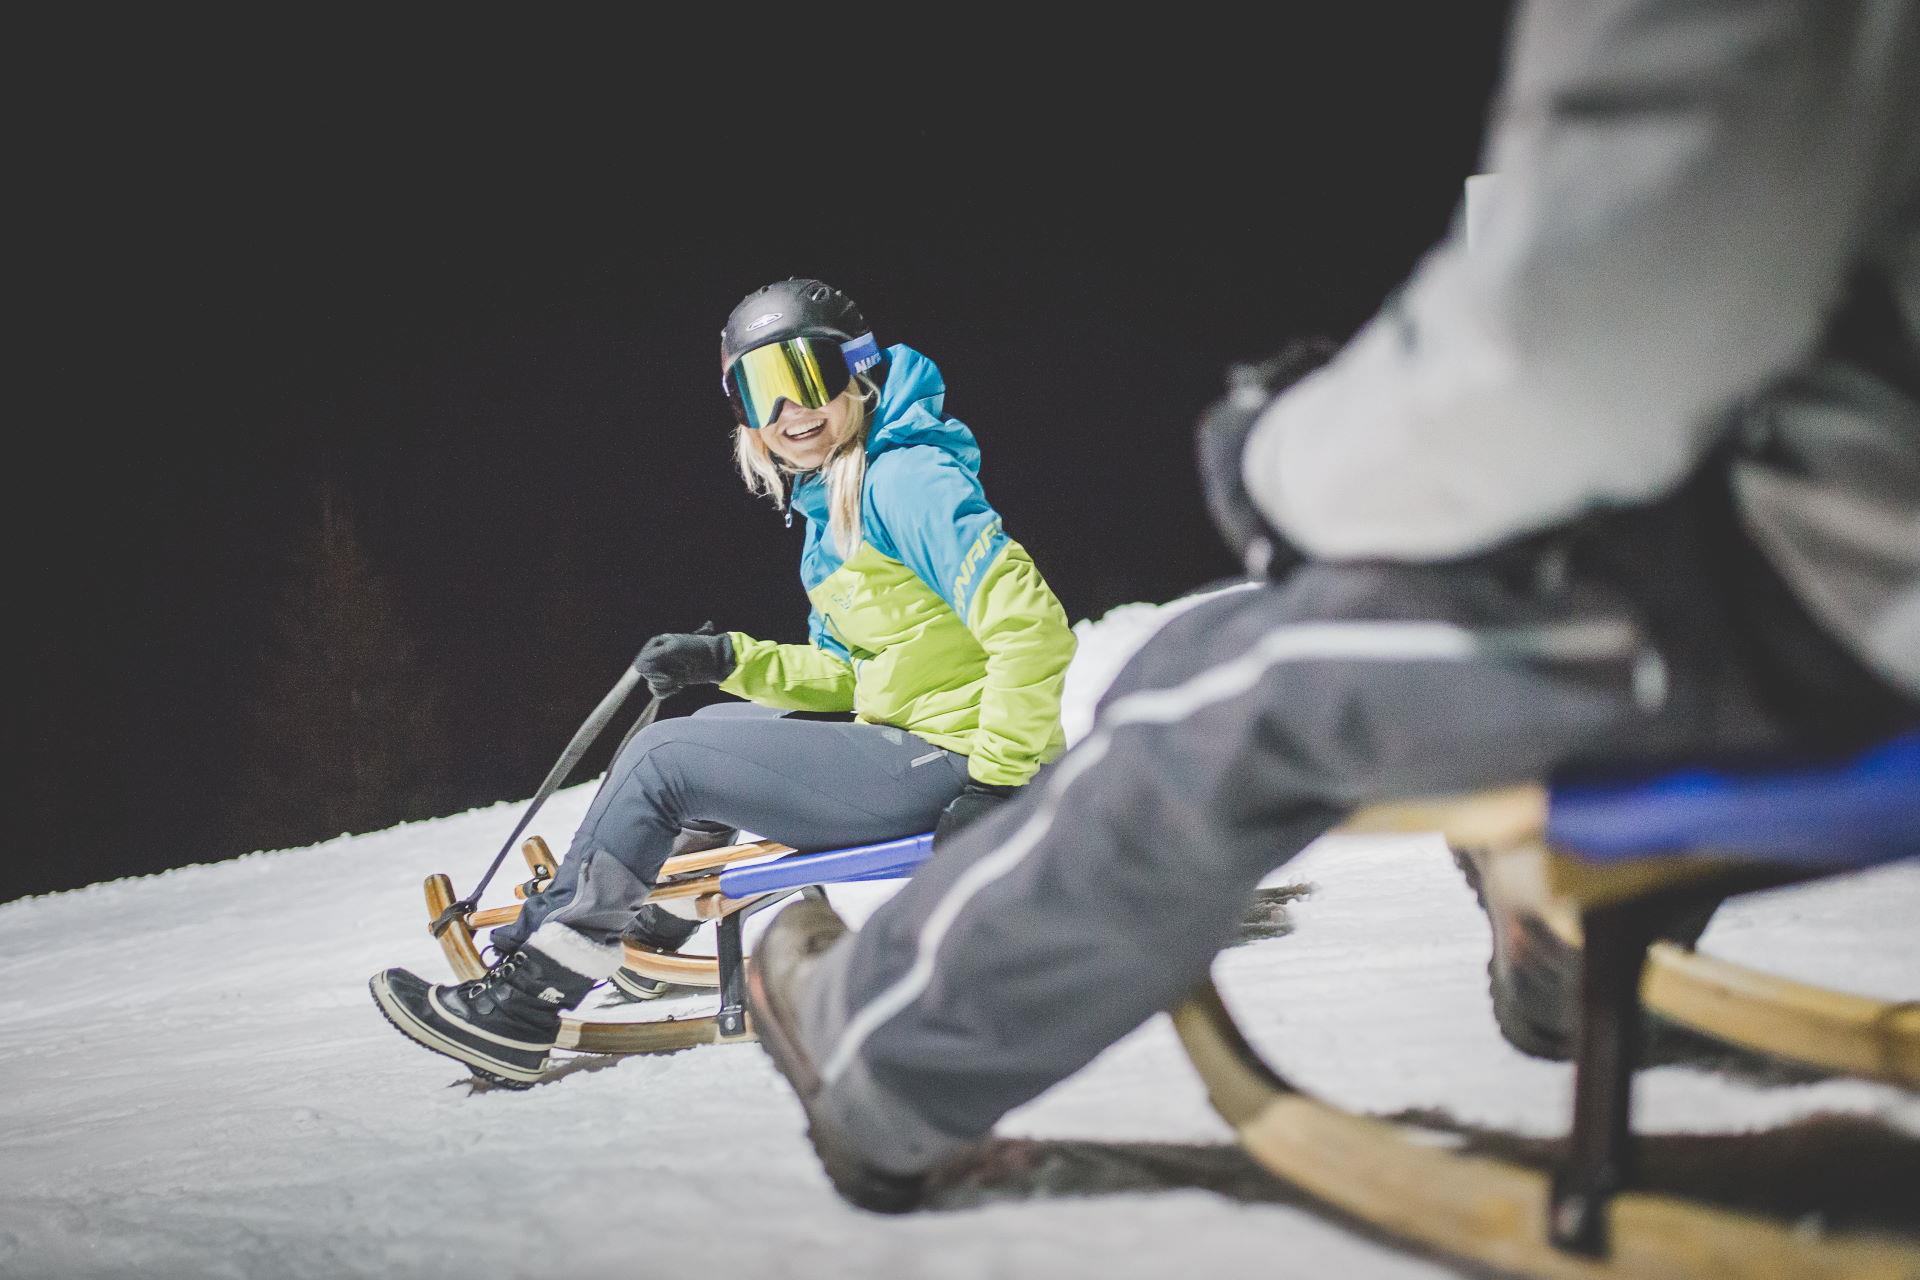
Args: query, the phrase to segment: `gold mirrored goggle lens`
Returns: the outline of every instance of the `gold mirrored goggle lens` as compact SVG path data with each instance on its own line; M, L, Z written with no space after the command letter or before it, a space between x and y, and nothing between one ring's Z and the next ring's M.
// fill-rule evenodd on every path
M778 418L780 401L789 400L807 409L822 408L844 389L850 376L839 343L828 339L796 338L756 348L740 356L727 375L729 396L741 421L757 430Z

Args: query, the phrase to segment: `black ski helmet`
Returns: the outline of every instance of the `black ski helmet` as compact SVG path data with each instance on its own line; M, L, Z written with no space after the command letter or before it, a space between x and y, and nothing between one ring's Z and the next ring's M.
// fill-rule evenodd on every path
M831 285L813 278L791 278L766 286L748 295L731 311L721 335L722 378L740 356L760 346L797 337L829 337L845 342L869 334L866 320L853 300Z

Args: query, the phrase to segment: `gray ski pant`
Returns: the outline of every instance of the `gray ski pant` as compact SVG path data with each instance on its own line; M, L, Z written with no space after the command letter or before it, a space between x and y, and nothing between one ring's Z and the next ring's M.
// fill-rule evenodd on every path
M489 941L501 953L516 949L543 923L556 920L596 942L612 942L638 917L636 933L655 945L678 946L694 927L660 908L640 905L682 833L746 831L808 851L870 843L928 831L968 778L967 759L897 728L836 719L802 718L748 703L721 703L643 729L613 762L549 888L526 899L519 920L494 930Z
M1563 577L1550 559L1523 582L1488 566L1309 566L1283 582L1227 592L1173 619L1135 655L1103 698L1092 730L1013 801L946 845L859 930L825 955L799 999L797 1032L822 1074L822 1111L879 1168L916 1173L986 1133L1000 1116L1066 1077L1156 1012L1174 1007L1207 972L1260 879L1367 801L1464 791L1543 776L1580 762L1670 759L1781 747L1786 733L1731 656L1711 572L1674 570L1670 626L1600 582Z

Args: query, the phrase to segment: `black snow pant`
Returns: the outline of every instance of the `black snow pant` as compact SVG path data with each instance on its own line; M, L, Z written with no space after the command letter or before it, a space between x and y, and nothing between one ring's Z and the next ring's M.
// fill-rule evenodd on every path
M1768 688L1779 684L1750 640L1778 641L1796 663L1817 647L1834 728L1853 706L1857 730L1920 717L1798 616L1794 626L1765 615L1785 598L1747 596L1688 518L1654 521L1638 544L1610 547L1644 576L1637 591L1556 551L1447 566L1307 566L1285 581L1226 592L1170 620L1133 658L1103 698L1092 730L1013 801L944 847L854 935L826 955L801 998L798 1030L825 1081L819 1105L874 1164L903 1174L926 1169L1192 990L1232 932L1256 883L1362 804L1542 778L1587 765L1767 755L1808 741Z
M897 728L831 718L796 716L751 704L722 702L684 717L654 723L634 737L610 768L549 888L528 898L517 921L494 930L489 941L500 954L518 949L542 924L562 923L595 944L611 944L629 925L654 946L678 946L694 925L642 901L683 832L746 830L807 852L868 843L931 831L943 807L963 788L968 776L966 758Z

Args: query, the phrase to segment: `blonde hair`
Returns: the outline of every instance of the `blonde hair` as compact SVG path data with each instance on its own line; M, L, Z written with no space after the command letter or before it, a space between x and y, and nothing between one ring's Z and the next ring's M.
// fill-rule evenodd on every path
M833 443L827 458L818 469L828 488L829 530L835 548L843 560L851 556L861 543L861 503L866 465L866 439L872 407L878 402L879 389L870 378L859 374L842 394L850 399L841 435ZM774 456L757 431L737 423L734 445L735 462L749 492L769 496L777 507L785 505L793 471Z

